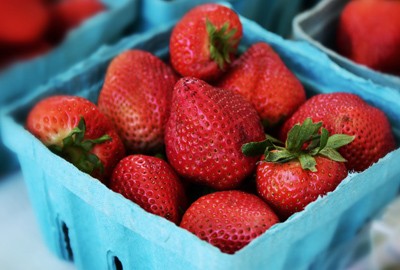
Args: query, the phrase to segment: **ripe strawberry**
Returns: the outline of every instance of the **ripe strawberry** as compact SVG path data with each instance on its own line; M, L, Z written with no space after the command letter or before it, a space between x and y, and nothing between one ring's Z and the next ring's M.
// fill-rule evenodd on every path
M2 0L0 3L0 43L15 45L27 44L34 43L40 40L48 27L49 19L49 15L47 7L39 1L25 0Z
M322 129L321 134L318 134L323 122L313 123L309 117L301 124L294 125L290 131L284 147L277 145L277 141L269 138L262 142L251 143L243 145L243 152L248 155L256 155L263 152L265 153L257 167L256 177L257 191L260 196L277 212L281 219L285 219L294 213L303 210L306 205L329 192L334 190L339 183L346 177L348 173L345 165L341 162L345 161L341 155L337 152L338 148L351 142L355 138L344 134L330 136L326 129Z
M101 111L111 119L115 126L126 147L133 152L139 153L158 151L163 145L165 124L169 115L170 104L174 85L178 78L171 68L151 53L139 50L130 50L122 53L113 60L108 68L104 84L99 96L98 105Z
M281 131L281 138L285 140L287 132L294 124L302 122L308 117L315 121L322 121L325 128L332 134L342 134L354 135L356 138L352 143L341 148L340 152L347 161L346 166L349 170L362 171L366 169L395 148L395 143L394 138L389 121L383 112L376 108L368 104L355 94L345 93L332 93L328 94L320 94L312 97L303 104L284 124Z
M251 102L259 114L261 119L266 127L271 127L283 122L287 118L306 100L306 96L303 86L295 76L286 66L279 56L267 43L259 42L251 46L241 57L234 61L230 69L217 84L217 86L237 92L244 96L247 100Z
M235 12L227 7L217 4L211 3L207 3L194 8L184 15L174 28L170 40L170 56L172 65L177 72L184 76L192 76L207 81L215 80L228 66L234 58L240 40L242 36L242 26L238 16Z
M194 234L200 238L219 248L222 252L232 254L244 247L254 239L262 234L273 225L279 222L278 218L271 208L257 196L241 191L232 190L230 191L221 191L209 194L199 198L186 211L183 216L180 226Z
M84 21L97 14L105 10L106 8L103 3L99 0L65 0L54 3L51 8L51 21L50 38L53 42L57 42L61 41L64 36L72 29L78 26Z
M190 181L208 186L219 190L237 187L255 168L257 157L246 157L241 152L241 147L245 142L264 140L264 135L262 125L255 109L239 95L227 90L216 88L197 78L186 77L179 80L175 85L172 100L171 114L166 126L165 135L166 154L170 163L179 174Z
M337 46L338 52L358 63L379 71L400 74L400 1L386 0L375 1L367 0L360 0L358 1L349 1L345 6L341 14L338 25L337 36Z
M26 126L28 130L54 152L72 163L79 169L105 182L111 174L114 167L125 154L124 148L122 142L109 121L98 109L93 103L81 97L64 95L66 96L54 96L46 98L37 103L32 109L29 114L26 122Z
M157 157L141 155L130 155L121 160L113 171L109 186L112 190L121 194L128 199L136 203L145 210L149 212L165 218L179 225L183 213L186 209L187 201L183 186L176 174L167 162Z

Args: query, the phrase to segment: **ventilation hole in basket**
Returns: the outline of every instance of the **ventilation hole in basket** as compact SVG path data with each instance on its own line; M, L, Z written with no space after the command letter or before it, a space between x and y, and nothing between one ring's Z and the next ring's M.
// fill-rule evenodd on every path
M62 224L62 231L64 236L64 240L66 253L66 259L73 261L73 253L70 242L69 234L69 230L67 226L63 221Z
M114 270L123 270L123 266L121 262L118 257L114 256L113 260L114 262Z

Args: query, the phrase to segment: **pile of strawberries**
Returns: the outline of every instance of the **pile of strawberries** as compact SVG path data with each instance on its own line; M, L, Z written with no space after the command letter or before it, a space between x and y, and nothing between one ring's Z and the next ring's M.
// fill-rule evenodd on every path
M177 23L170 37L170 62L166 62L149 52L135 49L126 51L114 58L110 64L96 105L81 97L73 96L55 96L44 99L34 106L27 118L27 129L54 152L71 162L79 169L97 178L114 191L139 205L148 212L164 217L227 253L234 253L275 224L283 222L294 213L303 210L306 205L336 188L350 171L363 171L396 147L389 122L383 112L369 105L356 95L348 93L319 94L307 99L302 84L268 44L261 42L252 45L238 57L237 48L243 34L242 26L237 14L227 7L216 4L203 4L192 9Z
M60 1L50 0L0 0L0 68L3 68L16 61L27 60L43 54L47 52L59 44L70 30L78 26L85 20L106 9L100 0L64 0Z

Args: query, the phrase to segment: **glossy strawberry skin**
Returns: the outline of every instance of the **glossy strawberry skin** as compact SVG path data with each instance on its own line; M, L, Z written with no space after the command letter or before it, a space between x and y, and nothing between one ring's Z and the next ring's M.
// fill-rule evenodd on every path
M237 187L243 180L253 172L258 157L246 157L241 151L241 146L246 142L263 140L265 136L260 120L254 108L239 95L227 90L216 88L199 79L191 77L186 77L179 80L174 88L170 118L167 123L165 137L166 152L169 162L180 175L190 181L201 184L220 190Z
M389 121L382 111L368 104L355 94L345 93L331 93L329 94L321 94L314 96L309 99L286 121L281 130L281 139L285 140L287 132L294 124L302 122L306 117L311 117L314 122L322 121L325 128L332 134L341 134L356 135L355 141L343 147L339 151L343 157L347 160L346 165L349 170L362 171L366 169L396 147L394 138Z
M104 84L99 96L98 105L101 111L111 119L115 126L127 149L135 153L150 153L159 151L164 143L164 134L165 124L169 115L170 105L173 87L178 78L174 71L160 59L148 52L140 50L129 50L122 53L112 60L108 68Z
M121 194L128 199L134 202L140 206L145 210L156 215L163 217L177 224L180 222L183 213L186 209L187 205L187 201L183 186L176 174L166 161L156 157L141 155L130 155L120 161L114 170L109 186L112 190Z
M194 234L203 240L219 248L222 252L232 254L244 247L254 239L262 234L272 226L280 221L271 208L257 196L241 191L232 190L230 191L222 191L209 194L201 197L192 204L185 213L182 219L180 226Z
M347 176L348 172L344 163L334 161L321 156L315 156L317 172L313 172L309 170L304 170L301 166L299 161L293 160L286 163L278 163L262 161L257 165L256 178L257 192L276 212L282 220L286 219L293 214L302 210L310 203L314 201L320 196L322 196L335 189L340 182Z
M170 40L170 56L172 65L177 72L184 76L192 76L207 81L212 81L222 74L224 70L228 67L228 63L225 63L225 67L221 69L216 62L211 59L209 36L206 29L206 18L214 24L219 30L227 21L229 24L229 30L234 28L237 30L231 39L240 40L243 34L242 26L238 16L234 11L222 5L211 3L207 3L194 8L184 15L174 28ZM230 55L230 59L234 59L238 43L233 46L234 50Z
M337 34L337 48L340 53L358 63L379 71L398 74L400 73L400 38L400 2L389 0L374 1L366 0L361 0L357 1L349 1L344 8L339 19Z
M103 174L99 169L93 172L92 176L104 182L106 182L111 174L114 167L125 155L125 150L121 140L109 121L92 102L82 97L61 95L46 98L38 102L31 110L26 121L26 128L43 143L47 146L54 145L62 146L62 141L78 124L82 116L86 123L86 128L85 139L95 139L107 134L111 137L111 140L95 145L91 151L94 154L100 159L104 168Z
M295 76L286 66L279 56L267 43L260 42L254 44L243 54L236 60L232 64L232 65L225 75L218 81L217 86L234 91L240 94L253 104L259 114L260 117L266 127L273 127L287 119L306 99L305 91L301 83Z

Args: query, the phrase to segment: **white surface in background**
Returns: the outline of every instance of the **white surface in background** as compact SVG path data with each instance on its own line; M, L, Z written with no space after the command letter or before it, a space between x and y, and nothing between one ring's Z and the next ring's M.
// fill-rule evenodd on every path
M59 259L46 247L41 236L36 219L32 209L21 172L18 172L0 180L0 269L5 270L72 270L76 269L72 263L66 262Z
M372 252L373 264L375 268L384 269L400 269L400 197L389 205L385 211L381 219L377 220L372 223L371 232Z

